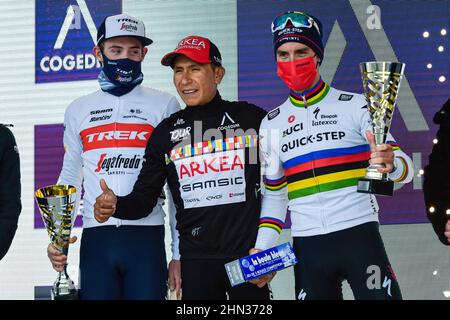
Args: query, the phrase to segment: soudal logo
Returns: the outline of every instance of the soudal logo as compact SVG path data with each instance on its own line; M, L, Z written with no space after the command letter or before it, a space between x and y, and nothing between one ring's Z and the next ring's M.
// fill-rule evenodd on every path
M110 124L93 127L84 130L80 133L84 152L95 149L108 148L128 147L145 148L148 140L154 128L148 124L111 123Z
M35 83L57 82L96 79L101 68L100 64L91 50L96 43L97 30L95 25L100 25L104 17L122 13L122 0L111 0L106 2L101 0L68 0L64 1L44 0L35 1L35 79Z
M100 157L95 172L100 173L104 173L102 172L108 173L112 170L123 169L139 169L142 159L140 155L134 155L134 157L124 157L122 153L113 157L107 157L106 153L100 154Z
M180 165L179 172L180 180L187 178L192 178L198 175L204 175L210 173L219 173L227 171L232 171L238 169L244 169L244 163L240 157L240 156L236 154L232 157L224 155L225 156L201 157L203 159L196 161L192 160L187 164L184 163Z

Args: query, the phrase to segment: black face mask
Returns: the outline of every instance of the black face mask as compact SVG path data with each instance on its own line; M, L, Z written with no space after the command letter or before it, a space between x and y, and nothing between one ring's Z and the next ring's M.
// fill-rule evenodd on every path
M113 60L108 59L102 52L103 62L103 71L110 81L114 84L118 86L128 86L134 84L135 80L141 77L141 61L134 61L128 58Z

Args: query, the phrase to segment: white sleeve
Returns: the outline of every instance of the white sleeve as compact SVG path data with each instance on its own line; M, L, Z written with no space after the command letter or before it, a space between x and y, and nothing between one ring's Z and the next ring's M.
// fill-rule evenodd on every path
M408 183L412 180L414 173L414 168L413 163L411 159L406 153L402 151L400 147L392 135L389 132L386 143L392 146L395 157L394 160L394 170L387 176L392 180L399 183ZM367 108L359 108L359 116L361 128L361 134L366 140L366 130L373 131L369 112Z
M57 184L74 185L77 190L77 199L76 206L77 210L81 198L83 174L82 169L82 144L75 115L70 111L72 110L71 105L66 109L64 120L64 135L63 139L64 149L65 150L63 164Z
M171 237L172 241L171 242L172 260L180 260L179 245L179 233L177 229L176 228L177 221L176 220L176 209L174 204L172 195L169 188L168 188L166 184L166 198L168 202L168 212L170 229L171 233Z
M279 155L279 130L275 129L268 130L266 127L266 119L264 119L261 125L260 132L260 146L261 162L263 163L264 177L263 175L264 188L259 227L255 248L263 250L273 247L276 243L282 230L285 221L288 203L287 183L281 161Z
M163 120L164 119L168 117L172 114L176 112L180 111L180 106L177 99L176 98L172 96L169 101L166 108L165 113L163 116Z

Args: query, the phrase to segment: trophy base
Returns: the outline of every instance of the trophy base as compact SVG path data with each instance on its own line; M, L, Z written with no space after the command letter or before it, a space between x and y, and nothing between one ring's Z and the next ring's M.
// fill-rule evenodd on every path
M394 182L390 180L380 180L363 178L358 180L357 191L357 192L362 193L367 193L386 196L393 196L394 186Z
M54 290L52 288L51 293L51 300L79 300L79 294L78 290L71 290L70 293L64 294L55 294Z

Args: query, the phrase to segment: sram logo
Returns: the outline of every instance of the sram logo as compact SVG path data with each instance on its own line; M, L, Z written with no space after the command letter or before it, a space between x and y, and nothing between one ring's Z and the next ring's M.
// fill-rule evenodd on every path
M103 125L90 128L84 130L80 133L84 152L95 149L125 147L145 148L148 140L154 128L148 124L110 123L112 124Z

